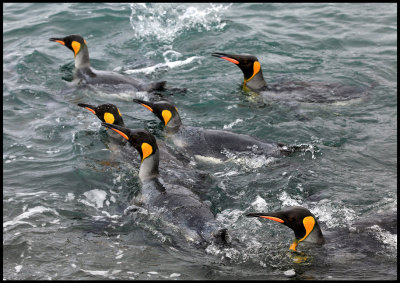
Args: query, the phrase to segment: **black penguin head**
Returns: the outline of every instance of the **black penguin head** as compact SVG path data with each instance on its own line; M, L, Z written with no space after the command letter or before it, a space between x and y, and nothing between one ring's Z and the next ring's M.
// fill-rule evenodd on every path
M173 104L168 101L166 101L150 102L137 99L133 99L133 101L141 105L147 109L152 112L164 123L166 127L179 127L181 124L181 120L177 109Z
M156 140L154 136L149 132L147 130L141 129L130 130L130 129L112 124L103 122L102 125L118 133L130 143L139 153L141 157L141 161L142 161L158 152L158 148Z
M224 59L237 65L242 71L244 75L244 81L247 82L251 80L254 76L261 72L261 66L258 60L255 56L249 55L239 55L220 53L212 53L212 56Z
M75 58L82 49L82 47L88 45L86 44L86 40L84 40L82 36L78 35L70 35L63 38L51 38L48 40L52 41L57 42L67 47L74 52Z
M95 106L87 104L79 103L78 106L82 107L88 110L94 114L103 122L120 126L124 126L124 122L123 121L122 116L119 110L115 105L111 104L104 104L97 106Z
M303 207L298 206L294 206L288 208L281 211L268 213L250 213L245 216L250 217L258 217L267 219L275 221L283 224L287 226L293 230L295 234L295 239L290 248L291 250L296 251L296 248L299 242L307 239L312 233L314 237L313 241L319 244L323 244L325 241L317 221L314 215L307 209Z

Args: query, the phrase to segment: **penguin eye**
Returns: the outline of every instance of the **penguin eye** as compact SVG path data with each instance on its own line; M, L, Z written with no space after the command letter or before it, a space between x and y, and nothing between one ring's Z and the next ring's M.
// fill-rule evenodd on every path
M142 143L141 147L143 155L142 160L142 161L153 153L153 148L150 144L146 143Z
M104 115L104 119L106 123L113 124L115 120L114 115L110 113L106 112Z

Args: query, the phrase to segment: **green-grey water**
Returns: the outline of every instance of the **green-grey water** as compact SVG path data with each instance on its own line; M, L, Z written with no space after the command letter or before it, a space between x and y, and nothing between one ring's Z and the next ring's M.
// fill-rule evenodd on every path
M153 3L149 4L63 3L4 3L3 8L3 279L287 279L294 274L295 279L397 279L397 3L233 3ZM131 163L111 149L109 140L99 119L76 103L102 104L112 103L118 106L128 128L147 128L162 140L162 124L149 111L132 102L132 94L125 91L104 91L94 88L78 88L72 85L73 53L59 44L48 41L52 37L62 37L70 34L81 34L88 43L92 67L101 70L111 70L146 81L166 80L171 87L187 88L187 92L165 93L176 104L185 125L226 130L293 145L308 144L312 150L280 158L230 154L230 160L221 163L214 160L192 160L190 170L206 171L211 181L208 193L202 197L210 201L216 217L240 243L225 248L212 243L204 249L184 244L176 246L174 236L144 217L125 212L134 193L140 189L137 161ZM240 90L244 75L234 64L211 56L213 52L253 54L259 58L266 81L272 83L291 79L332 83L370 88L366 97L353 101L329 104L300 104L294 108L276 101L260 105L255 97ZM327 241L323 247L298 247L309 257L306 263L296 263L286 255L294 233L288 228L275 222L244 217L247 212L279 210L293 204L309 208L316 216Z

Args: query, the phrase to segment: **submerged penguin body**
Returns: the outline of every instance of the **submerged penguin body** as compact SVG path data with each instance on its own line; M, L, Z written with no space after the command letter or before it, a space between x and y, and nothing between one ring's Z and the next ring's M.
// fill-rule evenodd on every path
M115 131L126 139L130 145L134 147L139 153L141 160L139 175L142 185L141 193L135 200L136 204L148 209L148 212L154 212L159 214L161 218L179 228L186 238L191 242L198 244L213 242L226 242L226 232L216 220L208 205L202 201L199 197L188 188L181 185L170 183L167 178L161 178L159 171L159 162L160 156L156 140L152 134L145 130L130 130L126 128L106 123L101 123L106 127Z
M267 84L263 76L260 62L258 60L255 56L249 55L243 55L220 53L212 53L212 56L226 60L235 64L242 70L244 76L243 89L251 91L262 95L265 102L270 101L300 102L303 103L333 103L343 101L347 101L363 97L367 94L367 90L361 87L351 86L347 86L335 83L310 82L294 81L283 81L279 83L271 84Z
M89 53L86 41L79 35L70 35L63 38L50 38L50 41L57 42L65 46L74 52L75 63L74 80L79 84L104 85L126 86L136 91L147 91L149 92L157 90L164 90L166 82L165 81L157 82L144 83L136 79L114 72L97 70L91 67L89 56Z
M184 126L181 121L179 114L175 106L169 101L164 101L152 102L135 99L133 101L143 106L155 114L165 125L167 134L172 140L174 144L189 155L197 155L217 158L225 160L227 159L226 151L238 153L243 152L251 152L258 155L264 155L267 157L277 157L288 154L295 151L294 147L290 147L283 144L265 140L261 140L251 136L222 130L206 129L198 127Z

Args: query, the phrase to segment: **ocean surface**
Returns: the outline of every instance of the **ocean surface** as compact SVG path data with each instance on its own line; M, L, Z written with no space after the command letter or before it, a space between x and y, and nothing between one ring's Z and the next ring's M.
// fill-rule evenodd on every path
M3 8L3 280L53 279L175 279L179 280L208 279L335 279L378 280L397 279L397 4L391 3L214 3L121 3L4 3ZM92 66L96 69L114 71L146 81L167 81L169 86L188 90L162 93L175 103L185 125L231 131L291 145L308 145L310 149L293 155L277 158L229 153L229 160L224 162L210 158L192 159L192 167L182 169L204 171L210 180L209 191L201 197L209 201L218 221L224 224L235 241L228 247L212 243L202 249L185 242L176 244L175 234L164 231L163 225L126 211L134 194L140 190L138 159L131 162L123 157L124 151L112 150L108 137L98 118L76 104L85 103L96 105L113 102L119 109L128 128L148 128L159 140L164 140L163 125L151 112L132 102L133 94L128 91L79 87L72 85L73 53L62 45L48 40L52 37L63 37L72 34L81 34L88 44ZM260 61L266 82L273 83L288 80L339 84L367 88L369 93L360 99L337 103L317 103L290 105L277 101L258 103L259 96L242 91L243 74L233 63L210 56L214 52L256 55ZM272 221L245 217L248 212L275 211L294 204L306 207L316 216L327 242L322 248L299 244L298 249L306 254L307 261L298 263L286 254L295 234L288 227ZM168 161L163 161L160 170L169 173Z

